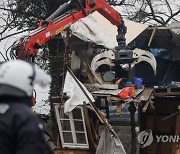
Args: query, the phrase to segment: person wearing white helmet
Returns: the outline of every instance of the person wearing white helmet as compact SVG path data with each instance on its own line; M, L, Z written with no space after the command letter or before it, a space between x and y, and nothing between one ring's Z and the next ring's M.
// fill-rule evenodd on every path
M39 83L41 86L45 86L49 84L49 79L48 75L41 70L36 66L27 62L20 60L14 60L12 61L4 62L0 67L0 154L45 154L49 153L49 149L45 142L43 134L44 130L43 126L38 117L32 112L31 107L32 103L33 87L35 83Z

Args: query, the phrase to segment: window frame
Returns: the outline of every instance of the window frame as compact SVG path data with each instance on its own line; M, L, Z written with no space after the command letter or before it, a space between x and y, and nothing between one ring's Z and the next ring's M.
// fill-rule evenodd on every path
M83 108L82 106L78 106L72 111L68 114L68 115L64 113L64 107L63 105L60 106L59 104L55 104L55 112L57 120L58 127L60 135L61 143L63 148L70 148L75 149L73 148L84 149L89 149L89 143L88 139L87 132L86 128L84 115ZM64 141L64 137L63 135L64 131L66 134L66 132L68 133L72 133L72 141L73 141L72 143L68 143ZM75 133L81 133L85 135L85 142L87 143L77 143L77 139L76 135L78 135ZM83 125L83 127L84 131L76 131L75 128L75 121L82 121ZM61 121L69 121L70 123L70 131L65 131L63 130ZM81 115L82 119L74 119L73 117L73 113L76 109L80 109L81 113ZM65 114L64 115L69 117L67 118L61 118L61 114ZM63 113L61 113L62 111Z

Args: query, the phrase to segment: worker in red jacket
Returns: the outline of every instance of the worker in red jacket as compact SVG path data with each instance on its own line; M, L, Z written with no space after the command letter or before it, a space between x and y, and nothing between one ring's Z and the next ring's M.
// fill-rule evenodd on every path
M0 67L0 154L49 154L49 148L46 143L43 136L44 130L43 125L38 117L33 113L31 109L32 101L32 96L33 88L35 81L38 81L45 85L44 81L42 81L36 77L38 73L36 71L35 67L29 63L21 60L13 60L15 61L10 61L3 63Z

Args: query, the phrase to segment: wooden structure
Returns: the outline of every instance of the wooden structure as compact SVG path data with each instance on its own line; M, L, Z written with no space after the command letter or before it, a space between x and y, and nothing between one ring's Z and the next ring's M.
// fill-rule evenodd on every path
M74 150L68 149L64 149L59 148L55 149L54 153L57 154L94 154L90 151L86 150L82 150L72 149Z
M116 93L121 89L115 88L115 84L113 85L106 85L99 74L91 70L89 58L86 52L88 44L76 38L71 38L71 48L72 52L70 65L72 69L80 78L82 74L86 74L86 76L89 80L93 88L97 88L97 81L101 90L91 92L95 98L96 102L93 106L97 108L95 113L100 113L98 109L102 110L106 115L106 117L109 121L110 115L110 107L115 105L116 109L116 113L120 118L123 113L122 110L124 104L126 104L129 111L130 122L129 126L131 127L131 144L128 148L129 150L131 145L131 152L127 152L127 154L135 154L138 149L137 140L137 135L136 128L138 125L141 131L151 129L154 135L178 135L180 131L180 124L178 115L179 115L180 96L180 92L179 88L156 88L158 89L150 88L144 88L135 98L125 101L119 98ZM167 143L157 142L155 139L150 146L144 148L140 148L140 154L177 154L179 150L179 143ZM90 149L95 149L97 146L97 131L92 123L88 118L87 109L85 109L84 117L86 124L88 140L90 144ZM55 150L56 154L72 153L73 154L82 154L80 153L88 154L95 153L95 151L88 151L88 149L66 149L63 148ZM135 118L136 109L135 105L139 106L139 112L138 110L139 118L138 124ZM77 69L75 66L77 63L76 55L77 57L78 55L81 62L81 66ZM109 125L105 123L106 119L101 117L102 114L99 115L99 120L107 126ZM120 123L117 124L120 125Z
M154 109L148 108L146 112L143 112L143 107L141 107L140 118L140 124L141 130L146 130L150 129L152 131L153 135L153 140L152 144L144 148L141 148L140 151L141 154L179 154L180 150L179 148L180 138L179 139L180 131L180 88L161 88L157 89L154 89L153 96L153 103ZM162 140L158 141L157 136L162 137L163 137ZM175 140L171 140L169 136L174 137Z

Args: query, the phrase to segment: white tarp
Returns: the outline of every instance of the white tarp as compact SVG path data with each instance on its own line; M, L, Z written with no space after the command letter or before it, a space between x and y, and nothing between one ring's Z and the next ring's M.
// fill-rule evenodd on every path
M70 27L72 34L83 40L87 42L93 42L97 44L98 45L102 45L106 47L107 48L112 49L116 46L118 45L114 34L109 31L104 29L92 15L91 14L87 16L89 17L83 18L79 20Z
M88 99L79 86L75 80L71 75L69 72L70 71L67 71L65 79L64 87L63 92L66 93L67 96L70 97L65 103L64 106L64 113L68 113L72 111L77 105L83 105L83 102L89 103L89 100ZM96 102L95 101L92 95L80 81L76 78L79 83L91 100L92 102Z
M97 12L95 12L85 17L87 18L82 18L72 25L70 27L72 34L85 41L89 42L93 42L99 45L102 45L106 47L107 48L111 49L115 48L118 44L116 38L117 32L117 28L116 26L111 24L107 19ZM126 44L128 44L133 40L142 32L149 26L147 25L138 23L128 20L124 19L125 24L127 28L127 32L125 36L126 38Z
M122 144L119 138L117 138L113 137L111 133L104 127L103 126L101 133L101 135L98 145L96 152L96 154L126 154L126 153Z

